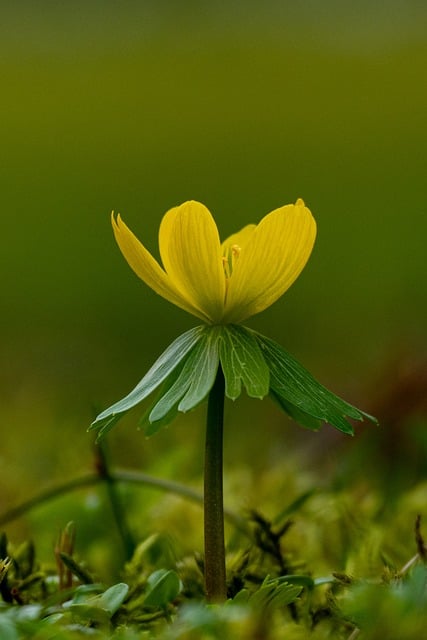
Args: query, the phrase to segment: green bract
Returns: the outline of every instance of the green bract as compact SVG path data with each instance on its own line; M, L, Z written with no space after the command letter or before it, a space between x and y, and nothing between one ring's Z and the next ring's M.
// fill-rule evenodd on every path
M279 345L270 339L246 327L231 324L218 326L206 325L196 327L179 336L165 351L133 390L124 398L101 413L92 424L90 429L99 429L98 442L109 431L124 414L157 389L157 396L142 418L146 434L151 435L161 427L171 422L178 412L186 412L193 409L207 397L214 383L220 365L224 374L226 396L233 400L239 396L243 385L248 395L261 399L269 393L290 417L305 427L316 430L325 422L348 434L353 434L353 427L347 419L362 420L366 418L376 423L376 419L339 398L315 380L310 373Z

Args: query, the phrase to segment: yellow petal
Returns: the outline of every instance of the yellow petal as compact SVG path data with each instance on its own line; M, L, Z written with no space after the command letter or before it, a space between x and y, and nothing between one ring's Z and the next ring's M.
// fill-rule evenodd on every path
M263 310L275 302L293 283L304 267L312 251L316 234L316 223L311 213L300 198L295 205L287 205L273 211L263 218L252 232L234 264L233 271L229 280L224 318L223 323L236 323Z
M233 234L223 241L221 247L222 253L225 257L233 245L238 245L240 248L246 245L251 235L253 230L256 228L256 224L248 224L239 231Z
M257 226L254 224L248 224L238 232L231 235L222 243L221 248L222 255L226 261L225 270L228 277L231 273L236 259L237 260L240 254L241 250L247 243L253 231Z
M130 266L139 277L158 294L174 304L190 313L195 315L204 320L206 320L205 316L200 314L194 307L175 287L168 276L149 252L136 237L123 221L119 214L116 221L112 213L112 224L115 237L121 251Z
M225 280L222 262L222 256L218 230L214 220L208 209L200 203L193 201L189 201L168 211L163 218L159 232L159 245L161 258L166 272L177 291L184 297L202 314L212 323L221 321L224 307L225 289Z

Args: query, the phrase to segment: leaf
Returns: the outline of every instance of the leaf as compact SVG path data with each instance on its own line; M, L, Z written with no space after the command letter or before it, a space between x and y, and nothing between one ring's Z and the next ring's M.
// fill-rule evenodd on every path
M3 615L0 619L0 637L4 640L20 640L21 636L13 620L10 618Z
M279 584L286 584L303 587L309 590L314 589L315 583L312 577L307 575L301 574L287 574L274 579Z
M272 579L266 578L260 588L253 593L249 599L249 605L262 609L269 607L283 607L288 605L295 601L302 591L302 586L279 581L281 579Z
M227 397L234 400L240 395L242 382L249 396L262 399L269 392L269 370L259 345L252 332L238 325L223 326L221 334L220 353L221 365L224 373Z
M126 412L140 402L156 389L179 364L182 360L196 345L201 338L204 327L198 326L188 331L177 338L165 351L158 359L139 383L128 395L98 415L89 428L89 430L100 428L97 441L99 441L109 431Z
M116 612L126 599L129 590L129 586L125 583L118 583L107 589L107 590L99 596L99 606L109 612L111 616Z
M86 569L82 566L69 554L63 551L59 551L59 556L66 567L82 582L86 584L92 584L94 581L92 577Z
M98 427L100 430L97 436L96 441L97 443L101 441L107 434L120 420L123 416L125 412L120 413L114 414L108 417L103 418L99 417L104 414L100 414L97 418L96 421L91 424L88 430L89 431Z
M251 594L247 588L242 588L233 598L228 600L227 603L231 603L239 605L246 605L248 602Z
M164 608L177 597L181 589L181 584L178 576L175 571L171 570L161 569L151 574L147 581L147 593L144 599L144 605L146 606L165 609Z
M178 409L183 412L189 411L199 404L208 394L214 384L216 375L218 370L219 358L218 327L207 327L206 342L203 349L198 349L197 355L193 367L193 372L190 385L188 390L178 406Z
M161 386L160 389L140 419L138 424L144 431L146 436L149 437L155 434L164 426L166 426L172 422L178 413L178 402L176 402L165 415L157 419L149 419L154 409L159 402L169 391L179 377L185 364L191 352L186 356L166 379Z
M103 585L99 583L93 583L91 584L84 584L73 587L68 590L62 590L58 595L65 594L69 591L72 596L72 603L74 604L87 602L89 598L97 596L102 593ZM61 597L54 598L56 597L51 596L48 601L50 606L56 604L64 599L64 595Z
M295 419L299 419L306 426L312 428L316 425L307 420L306 416L329 423L344 433L353 434L353 428L346 418L347 417L359 420L366 418L374 423L378 422L375 418L346 402L328 390L322 385L296 360L279 345L268 338L257 333L253 332L260 345L265 359L270 369L270 384L273 394L279 402L284 410L292 412Z
M313 417L300 409L291 403L286 401L283 397L279 396L273 391L271 391L270 395L276 402L294 421L307 428L314 431L318 431L322 425L322 420Z
M173 411L177 410L185 412L194 408L206 397L213 385L218 368L219 360L218 333L216 328L208 327L205 331L195 348L188 354L178 377L156 404L149 415L149 422L155 422L161 420Z
M81 603L69 605L68 609L71 613L74 619L78 619L80 622L101 624L107 626L109 623L111 617L109 612L95 604L87 602L89 603Z
M149 418L153 405L152 405L143 417L141 421L146 437L150 437L158 432L161 428L170 424L176 417L178 413L178 409L177 405L173 406L161 419L155 420L151 422Z
M123 603L127 596L129 589L128 585L124 583L118 583L109 588L104 592L98 595L89 598L85 601L74 602L69 605L69 609L73 614L84 620L106 624L117 611Z

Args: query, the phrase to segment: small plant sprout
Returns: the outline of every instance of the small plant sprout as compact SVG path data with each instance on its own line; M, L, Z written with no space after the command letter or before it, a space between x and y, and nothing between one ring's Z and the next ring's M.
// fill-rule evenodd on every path
M269 307L293 284L308 260L315 242L316 223L309 209L299 198L296 203L276 209L264 217L258 225L250 224L221 243L216 224L208 208L192 200L168 211L161 221L159 233L160 265L140 242L119 216L111 218L116 240L126 260L138 276L159 295L203 321L203 325L195 327L178 337L159 358L135 388L124 398L100 414L89 428L99 429L98 440L105 436L124 414L154 391L158 394L142 420L146 434L150 435L173 420L177 413L191 410L208 397L204 477L205 585L208 602L220 602L226 599L222 466L224 398L236 399L244 386L248 395L260 399L269 394L288 415L303 426L317 431L325 421L348 435L354 432L348 418L356 420L375 419L339 398L325 388L276 342L240 324L245 320Z

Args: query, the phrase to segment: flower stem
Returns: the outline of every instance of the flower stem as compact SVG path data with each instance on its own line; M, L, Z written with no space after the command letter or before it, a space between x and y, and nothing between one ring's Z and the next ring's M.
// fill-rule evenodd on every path
M205 455L204 480L204 525L205 547L205 589L208 602L224 602L227 596L226 587L225 553L224 534L223 481L223 423L225 383L221 366L219 366L215 382L210 392L208 401Z

